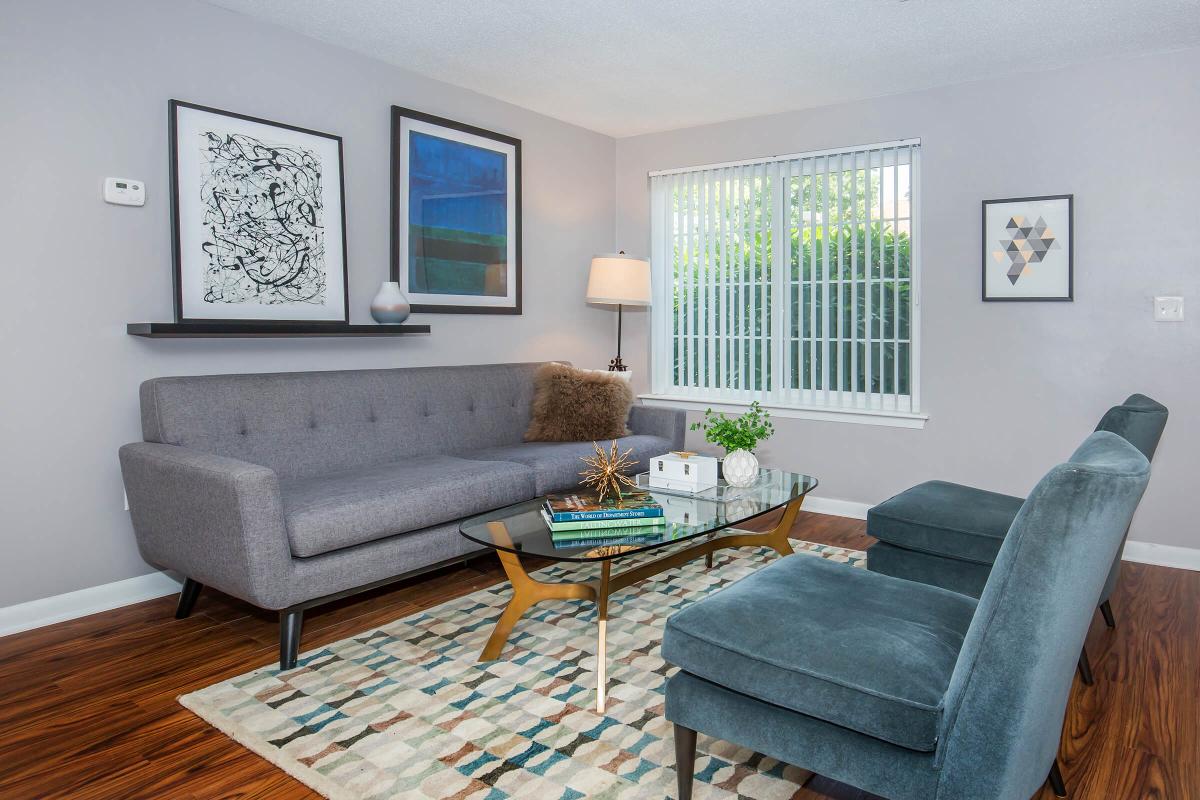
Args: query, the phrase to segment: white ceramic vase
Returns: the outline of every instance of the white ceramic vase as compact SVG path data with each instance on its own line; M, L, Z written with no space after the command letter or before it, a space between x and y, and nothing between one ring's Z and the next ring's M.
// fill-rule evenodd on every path
M380 324L396 324L404 322L410 315L411 307L408 299L400 289L399 284L393 281L383 282L370 307L371 316Z
M751 451L740 449L727 454L723 461L723 475L727 483L732 486L739 487L749 486L757 480L759 473L759 464L755 455Z

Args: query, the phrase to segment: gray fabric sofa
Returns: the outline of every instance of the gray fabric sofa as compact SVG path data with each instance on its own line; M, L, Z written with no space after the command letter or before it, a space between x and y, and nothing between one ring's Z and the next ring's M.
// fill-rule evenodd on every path
M120 462L139 550L147 562L185 575L177 617L189 614L202 585L281 613L280 667L295 666L303 609L440 566L479 550L456 532L461 518L578 485L579 456L592 451L591 443L523 443L522 438L530 419L535 363L474 366L157 378L141 384L142 441L120 448ZM684 412L635 405L627 421L631 434L618 441L645 465L652 456L683 447Z

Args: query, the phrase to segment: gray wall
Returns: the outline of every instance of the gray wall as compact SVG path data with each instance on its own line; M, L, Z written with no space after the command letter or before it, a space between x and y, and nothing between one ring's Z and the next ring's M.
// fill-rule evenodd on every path
M1105 407L1135 389L1171 405L1173 417L1133 536L1144 540L1200 547L1185 510L1192 490L1187 464L1200 443L1193 398L1200 392L1196 319L1200 166L1193 143L1200 124L1200 51L1193 50L630 139L611 139L190 0L5 0L0 10L0 155L6 190L1 192L3 385L0 395L0 607L145 573L122 504L115 450L139 435L135 387L155 375L496 362L559 356L600 367L611 354L612 314L582 303L589 255L615 245L631 251L649 247L646 170L912 136L924 141L924 398L931 420L924 431L783 420L763 460L818 474L824 496L872 503L917 481L940 475L1023 494L1042 470L1068 453ZM433 336L398 340L144 341L124 335L125 322L171 318L165 101L174 97L343 135L352 321L360 322L388 264L388 106L399 103L523 138L525 315L516 318L429 315ZM979 201L987 197L1075 192L1077 301L1073 304L983 304L978 301ZM150 188L144 209L109 206L99 196L106 175L142 178ZM1152 323L1150 297L1177 292L1190 297L1190 317L1182 326ZM627 312L626 353L645 389L644 317Z
M1200 431L1195 412L1199 395L1200 160L1195 151L1200 127L1200 50L1195 49L894 96L863 102L617 140L618 247L643 253L649 248L647 171L911 137L922 137L923 410L931 416L924 431L781 419L776 437L761 452L764 462L818 475L823 497L875 503L919 481L940 477L1023 495L1048 467L1067 456L1109 406L1138 390L1159 399L1172 409L1170 422L1132 535L1133 539L1200 548L1193 506ZM982 303L980 299L980 202L984 199L1061 193L1075 193L1075 303ZM1154 323L1150 312L1153 295L1185 295L1188 320L1181 324ZM629 342L645 341L646 315L626 315ZM634 345L628 348L641 391L646 387L646 354Z
M498 362L556 357L601 367L609 357L615 315L583 303L589 257L613 249L614 140L190 0L5 0L0 8L0 125L2 261L3 388L0 392L0 607L150 572L137 554L122 498L116 451L120 443L140 438L136 398L139 381L160 375ZM513 135L524 140L524 316L424 315L413 320L433 325L431 337L386 340L148 341L125 336L125 322L172 318L167 169L167 100L172 97L338 134L344 138L351 321L369 322L368 303L389 269L389 106L396 103ZM149 188L144 209L104 205L100 185L105 176L141 177Z

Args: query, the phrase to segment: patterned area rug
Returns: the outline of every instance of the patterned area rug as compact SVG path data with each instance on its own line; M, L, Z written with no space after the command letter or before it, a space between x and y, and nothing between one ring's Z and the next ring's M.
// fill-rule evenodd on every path
M702 558L612 595L608 627L609 698L605 715L595 712L596 626L591 602L557 601L537 605L518 623L500 660L481 663L476 660L509 596L508 584L498 584L304 655L292 672L263 668L179 698L182 705L331 800L381 800L388 798L499 800L510 798L545 800L663 798L676 796L672 726L663 717L664 681L673 670L658 655L665 620L673 612L777 559L766 548L719 551L712 570L705 570ZM784 800L796 792L807 773L748 750L700 736L695 800ZM798 557L820 557L864 567L863 552L792 540ZM559 564L534 574L545 581L590 578L591 565Z

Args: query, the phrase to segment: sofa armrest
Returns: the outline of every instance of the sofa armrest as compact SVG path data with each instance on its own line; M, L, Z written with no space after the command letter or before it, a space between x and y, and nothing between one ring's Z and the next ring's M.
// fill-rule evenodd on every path
M140 552L149 563L177 571L190 578L264 608L275 609L286 607L286 581L292 564L278 479L274 471L262 466L173 445L141 442L124 445L119 452L122 474Z
M630 408L628 426L632 433L657 436L671 440L671 450L683 450L686 430L686 410L680 409L636 405Z

